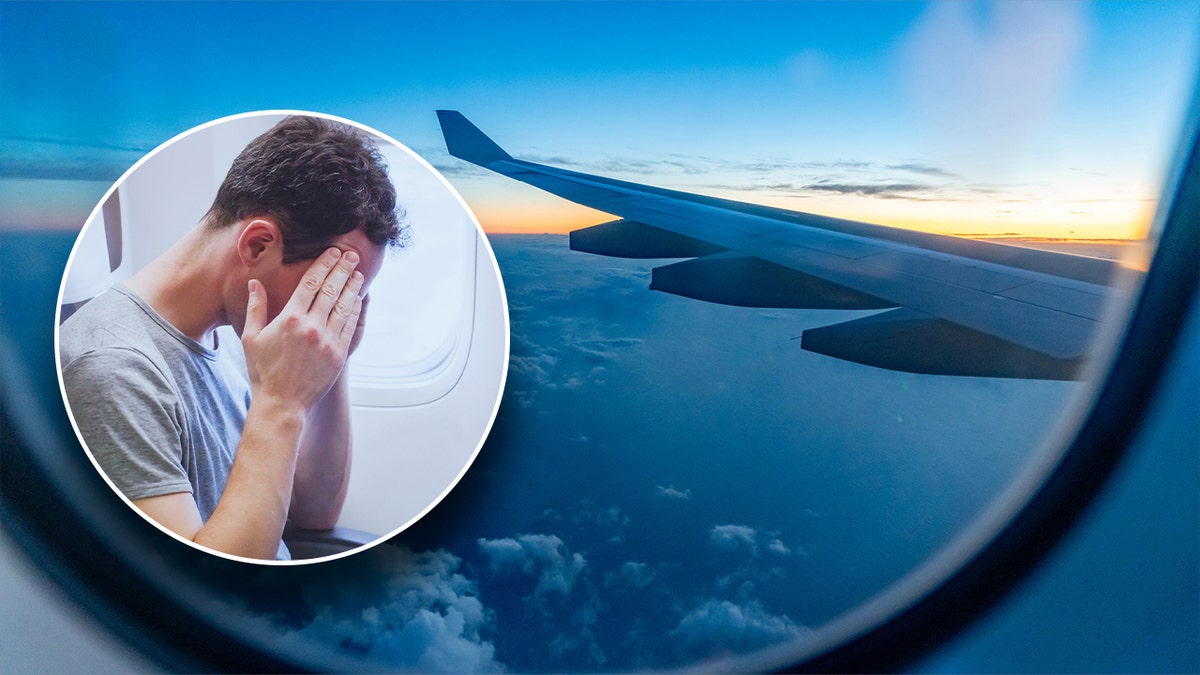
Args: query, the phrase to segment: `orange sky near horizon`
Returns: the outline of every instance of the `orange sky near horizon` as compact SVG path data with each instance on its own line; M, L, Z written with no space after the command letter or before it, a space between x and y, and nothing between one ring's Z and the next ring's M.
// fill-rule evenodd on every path
M1145 237L1153 220L1156 202L1150 199L1097 202L1043 202L1019 205L983 202L923 202L850 197L818 199L757 199L753 202L787 209L896 227L951 235L984 238L1018 237L1023 238L1081 240L1137 240ZM547 195L516 206L509 201L463 195L488 234L564 234L572 230L614 220L615 216ZM753 201L739 194L718 194L722 197Z
M877 198L847 195L808 198L730 191L708 191L714 196L889 226L946 234L983 238L1009 237L1080 240L1132 240L1144 238L1154 217L1156 201L1148 197L1104 200L1080 198L1057 200L1043 198L1015 204L1012 200L928 201ZM614 220L615 216L573 203L525 185L460 181L458 187L487 234L564 234L572 230ZM91 181L0 180L0 195L4 204L0 228L78 229L109 185Z

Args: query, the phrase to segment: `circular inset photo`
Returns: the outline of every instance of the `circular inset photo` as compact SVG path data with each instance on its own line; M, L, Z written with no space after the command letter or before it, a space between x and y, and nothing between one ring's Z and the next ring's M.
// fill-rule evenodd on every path
M60 385L74 429L93 463L120 497L150 522L181 541L226 558L272 564L320 561L348 555L397 534L431 510L465 475L493 424L503 390L509 354L508 307L495 257L474 216L451 185L422 158L386 135L345 119L310 112L267 111L222 118L187 131L147 154L110 189L83 227L69 259L60 290L56 342Z

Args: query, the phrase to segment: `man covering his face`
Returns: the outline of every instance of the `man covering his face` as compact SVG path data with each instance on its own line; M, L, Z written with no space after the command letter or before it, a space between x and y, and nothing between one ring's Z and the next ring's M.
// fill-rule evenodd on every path
M236 158L205 217L184 238L124 282L97 296L63 323L60 334L62 375L73 416L87 446L108 477L141 511L170 531L210 549L246 558L288 558L280 536L287 521L310 530L335 526L347 491L352 444L345 362L362 338L369 285L379 270L386 248L402 241L395 192L379 149L366 134L348 125L323 118L293 115L251 142Z

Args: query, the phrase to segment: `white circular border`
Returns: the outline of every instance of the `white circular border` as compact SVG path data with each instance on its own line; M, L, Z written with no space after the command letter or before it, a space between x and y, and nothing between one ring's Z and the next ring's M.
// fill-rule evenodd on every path
M85 227L94 220L113 192L147 161L171 145L191 135L221 124L239 119L264 116L296 115L322 118L349 125L390 143L410 156L439 180L457 201L475 227L476 235L488 253L499 289L504 330L503 365L498 389L489 419L475 449L460 471L441 493L415 516L394 530L364 545L332 555L300 560L269 560L243 557L225 553L196 543L167 528L136 507L113 482L99 464L80 432L65 391L60 352L61 308L68 272L71 268L82 241L83 226L77 236L64 269L55 307L54 350L56 372L65 409L75 434L87 456L103 479L130 509L161 531L198 550L233 561L270 566L302 566L340 559L372 548L406 530L430 512L454 489L475 461L494 424L505 389L510 361L511 331L506 290L495 254L476 216L450 182L422 157L389 135L360 123L331 114L291 109L274 109L247 112L222 117L191 128L158 145L123 173L105 193L84 222Z

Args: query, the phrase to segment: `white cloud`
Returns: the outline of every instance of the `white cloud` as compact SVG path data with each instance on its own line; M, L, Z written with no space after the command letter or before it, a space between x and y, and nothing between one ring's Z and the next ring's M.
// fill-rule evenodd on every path
M558 535L526 534L512 538L490 539L481 538L477 540L480 550L489 560L490 568L497 573L510 573L514 570L538 576L534 594L540 601L551 595L569 596L580 574L586 566L586 560L580 553L570 553Z
M634 338L619 337L615 338L608 338L597 336L575 340L570 344L593 365L592 372L597 365L603 367L603 363L613 363L620 362L626 351L641 344L642 340Z
M645 563L634 561L627 561L615 572L605 572L605 587L626 587L636 589L643 589L649 586L654 580L656 575Z
M532 572L534 566L532 557L526 556L525 549L519 542L512 538L495 539L491 540L481 538L476 541L483 552L488 558L493 571L503 571L514 565L526 572ZM522 535L526 537L533 535Z
M534 405L541 396L549 392L573 392L606 383L607 365L624 361L630 351L642 343L640 339L619 337L613 338L602 337L589 322L582 322L574 318L557 316L552 319L527 322L523 310L514 310L515 301L510 301L513 329L513 341L509 365L510 382L506 394L524 408ZM531 340L525 335L530 332L548 330L562 336L554 341L555 346L547 346Z
M753 554L757 554L757 533L755 529L746 525L715 525L710 532L710 545L721 550L734 550L745 549Z
M533 631L519 638L525 642L526 658L540 664L539 669L549 664L573 664L595 666L605 663L607 658L593 631L603 605L597 595L595 586L586 575L587 562L582 554L571 552L557 535L537 534L523 534L515 537L476 540L481 552L488 562L487 569L492 576L484 580L488 584L499 583L509 587L520 587L521 581L512 577L519 574L534 580L534 587L526 598L524 616L515 620L527 630ZM618 508L596 511L602 518L621 517Z
M711 598L704 601L684 616L677 627L670 632L670 636L678 640L691 656L699 657L746 652L776 644L805 635L809 631L785 615L770 614L759 600L754 600L741 604L715 598Z
M1054 110L1082 54L1088 31L1083 2L998 2L985 5L945 0L931 4L900 41L903 73L918 111L950 147L959 148L963 157L976 156L978 161L994 163L1028 142Z
M307 625L284 634L283 641L342 646L397 670L421 672L503 672L504 666L495 660L494 644L481 636L489 626L490 615L477 596L475 583L457 572L460 561L456 556L441 550L416 554L405 548L383 545L358 555L371 569L360 570L330 591L323 583L303 587L302 594L315 615Z
M681 490L676 488L672 485L665 486L657 485L654 492L654 496L675 500L688 500L691 495L691 490L687 489Z
M555 367L557 363L557 357L544 351L528 355L514 355L510 357L510 372L515 375L528 378L539 386L546 386L552 383L550 373Z

